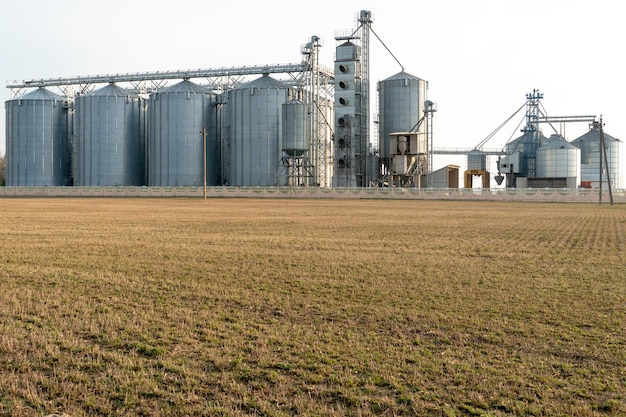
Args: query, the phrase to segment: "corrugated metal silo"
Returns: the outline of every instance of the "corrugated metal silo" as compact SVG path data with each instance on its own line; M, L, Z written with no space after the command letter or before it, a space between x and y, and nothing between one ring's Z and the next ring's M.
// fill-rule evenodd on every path
M115 85L111 84L100 89L79 97L75 100L76 148L74 167L74 184L80 186L132 186L145 185L145 133L142 123L144 119L143 101L137 95Z
M380 158L384 161L390 157L389 140L389 134L395 132L408 132L415 127L423 116L424 104L427 97L428 82L403 71L378 83L379 103L379 146ZM424 133L427 124L423 123L418 131Z
M228 92L228 113L229 169L228 184L235 186L272 186L277 184L281 154L283 148L282 125L282 105L288 101L289 89L282 83L265 74L261 77L248 83L242 85Z
M574 145L580 148L581 156L581 182L590 184L597 183L593 186L597 186L599 181L600 158L602 157L602 164L606 168L606 162L600 152L600 131L598 127L592 127L589 131L571 142ZM612 187L619 188L623 185L619 183L620 175L620 147L621 141L613 136L604 133L604 140L611 182ZM603 181L607 180L605 168L603 168Z
M18 98L6 102L6 146L7 150L6 181L7 186L68 186L70 175L68 125L67 107L64 98L43 88L39 88Z
M300 156L309 149L310 141L310 132L308 107L304 102L294 99L282 105L283 131L283 151L289 156Z
M204 159L203 154L203 128L209 133L215 130L212 128L215 98L208 89L186 80L152 94L150 98L149 111L148 148L148 186L203 186ZM218 185L220 170L218 141L215 135L207 134L207 152L206 157L207 185Z
M548 140L541 145L537 151L536 160L536 176L539 178L576 178L575 184L578 184L580 179L580 149L568 142L558 134L553 134Z

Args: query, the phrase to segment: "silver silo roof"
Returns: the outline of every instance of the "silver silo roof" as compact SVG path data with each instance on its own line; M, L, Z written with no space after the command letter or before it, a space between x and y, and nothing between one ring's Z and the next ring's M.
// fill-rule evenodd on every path
M557 134L553 134L544 142L540 146L538 150L557 149L577 149L579 148L569 142L567 142L564 138Z
M408 73L404 71L402 71L390 77L389 77L382 81L398 80L402 80L404 79L411 80L422 80L422 79L418 77Z
M208 94L211 92L206 88L194 83L188 80L184 80L180 82L170 86L164 88L157 92L157 94L170 93L190 92L202 94Z
M42 87L25 94L18 98L22 100L43 100L60 101L64 101L65 98Z
M256 79L246 83L240 85L235 89L258 88L273 88L282 89L288 87L284 83L271 77L267 74L264 75Z
M136 94L126 89L120 87L115 84L109 84L97 90L95 90L85 95L86 96L96 96L117 97L125 97L136 96Z

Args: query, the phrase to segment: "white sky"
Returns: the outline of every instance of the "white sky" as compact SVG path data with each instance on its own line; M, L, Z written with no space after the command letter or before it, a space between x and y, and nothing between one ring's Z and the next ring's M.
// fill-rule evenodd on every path
M579 115L603 115L606 133L626 141L626 69L623 44L626 34L621 2L614 0L583 1L579 0L435 0L431 1L397 0L360 0L297 2L290 0L261 1L135 0L82 1L76 0L21 0L3 3L0 18L0 79L4 81L101 74L289 63L301 62L300 48L313 34L323 38L321 63L333 67L336 32L356 27L356 18L360 10L370 10L374 18L373 29L403 65L406 71L429 82L428 98L436 102L439 110L434 117L434 146L473 148L524 103L526 93L538 88L544 95L543 104L550 116ZM400 67L373 35L371 49L372 112L375 112L375 83L399 72ZM486 144L487 148L501 148L510 138L520 136L515 129L522 113ZM571 123L565 126L565 137L571 141L588 130L585 123ZM0 154L5 150L5 116L0 118ZM4 100L10 99L10 90L5 88ZM435 168L444 165L435 159Z

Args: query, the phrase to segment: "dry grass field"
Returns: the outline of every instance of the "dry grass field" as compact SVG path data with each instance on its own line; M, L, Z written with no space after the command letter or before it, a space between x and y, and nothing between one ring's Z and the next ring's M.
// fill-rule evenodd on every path
M0 199L0 416L40 416L53 412L76 416L200 416L410 416L626 416L626 207L619 205L472 202L213 199Z

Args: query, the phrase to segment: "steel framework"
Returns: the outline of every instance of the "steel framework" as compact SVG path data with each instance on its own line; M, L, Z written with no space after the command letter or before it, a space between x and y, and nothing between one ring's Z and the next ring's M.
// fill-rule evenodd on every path
M286 84L297 88L304 101L309 105L312 120L310 128L311 145L310 150L316 168L313 175L315 184L324 187L330 186L327 171L329 163L330 141L331 135L328 120L332 107L332 98L334 94L334 73L332 69L319 64L318 50L322 45L321 39L314 35L302 50L304 57L302 62L285 64L212 68L208 69L182 70L95 75L24 80L18 81L7 81L6 88L10 89L11 100L17 97L30 88L58 87L71 104L76 95L83 95L93 90L96 84L111 83L129 83L139 94L148 94L161 89L166 86L168 80L204 79L210 88L219 93L235 88L246 80L246 76L268 74L287 74Z

